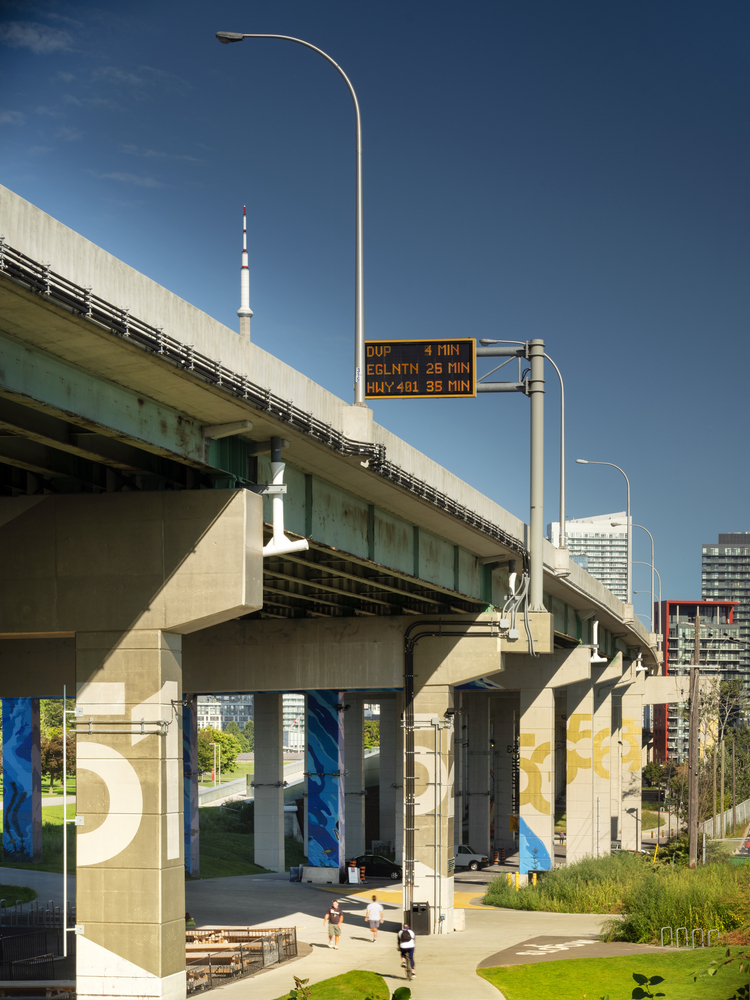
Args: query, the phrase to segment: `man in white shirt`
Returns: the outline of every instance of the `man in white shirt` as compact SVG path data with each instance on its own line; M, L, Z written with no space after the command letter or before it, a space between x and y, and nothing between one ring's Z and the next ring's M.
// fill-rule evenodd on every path
M372 935L372 940L374 944L377 940L378 928L383 919L382 915L384 909L383 905L377 902L377 897L373 894L372 899L366 910L365 920L369 925Z

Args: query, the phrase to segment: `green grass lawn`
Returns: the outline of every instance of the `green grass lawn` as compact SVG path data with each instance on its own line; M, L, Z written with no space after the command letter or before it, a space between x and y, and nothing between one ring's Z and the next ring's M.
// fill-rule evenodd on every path
M26 903L37 898L37 893L31 887L0 884L0 900L4 900L7 906L11 906L18 902Z
M693 973L706 968L711 961L725 956L726 948L707 949L602 958L562 960L479 970L479 974L504 994L506 1000L595 1000L609 993L610 1000L630 1000L636 984L632 973L638 973L649 977L660 975L665 980L653 990L664 994L665 1000L727 1000L738 988L750 980L750 976L739 974L734 965L720 971L712 978L703 978L693 983Z
M62 781L55 782L50 790L49 775L42 775L42 799L52 796L62 796L63 792ZM76 792L76 781L75 776L69 776L67 782L68 796L75 796ZM2 778L0 778L0 799L3 793Z
M62 822L63 806L43 806L42 811L43 825L42 830L43 852L43 860L38 863L3 861L3 866L18 869L41 871L61 874L63 870L63 855L62 846L63 826ZM72 823L67 825L68 848L68 871L72 874L75 870L75 827ZM75 816L75 805L69 804L67 814L70 819Z
M352 971L345 974L324 980L318 983L309 984L311 996L311 1000L364 1000L368 998L375 1000L389 1000L391 994L382 977L376 973L361 971ZM286 992L277 1000L288 1000L290 993ZM293 985L293 973L290 972L290 991Z
M221 775L221 783L224 784L238 779L249 774L254 775L254 762L237 761L232 771L226 770L222 770ZM214 784L210 770L204 773L203 781L198 782L200 786L205 788Z

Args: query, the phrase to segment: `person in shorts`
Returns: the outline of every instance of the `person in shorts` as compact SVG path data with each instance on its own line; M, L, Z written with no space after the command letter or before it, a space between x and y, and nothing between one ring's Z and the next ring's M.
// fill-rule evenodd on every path
M377 902L377 897L373 894L372 900L368 905L366 911L365 922L368 923L372 934L372 940L374 944L377 940L378 928L383 919L382 915L384 910L383 905Z
M339 900L334 900L331 906L326 912L324 918L324 926L327 926L329 942L329 948L338 949L341 931L341 927L343 923L343 913L339 906Z

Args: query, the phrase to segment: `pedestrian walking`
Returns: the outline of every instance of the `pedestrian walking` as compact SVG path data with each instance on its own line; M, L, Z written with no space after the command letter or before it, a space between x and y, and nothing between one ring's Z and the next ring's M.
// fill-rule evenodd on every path
M372 941L376 944L379 924L382 924L384 907L377 900L376 895L372 895L372 900L368 905L366 911L365 922L368 923L372 934Z
M326 912L324 918L324 926L327 926L329 942L328 947L338 950L343 920L343 912L339 907L339 900L334 900L331 906Z

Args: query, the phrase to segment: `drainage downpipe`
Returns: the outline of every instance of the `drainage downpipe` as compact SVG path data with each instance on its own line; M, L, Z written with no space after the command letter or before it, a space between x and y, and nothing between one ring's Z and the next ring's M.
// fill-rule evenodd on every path
M295 552L305 551L309 550L309 543L307 539L293 541L287 538L284 532L284 504L283 493L272 493L272 518L273 532L272 539L264 546L262 551L264 557L282 555ZM271 464L272 486L283 486L285 463L281 461L281 437L271 437Z

